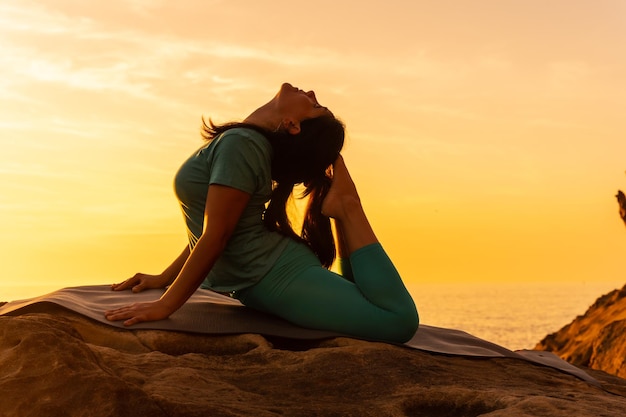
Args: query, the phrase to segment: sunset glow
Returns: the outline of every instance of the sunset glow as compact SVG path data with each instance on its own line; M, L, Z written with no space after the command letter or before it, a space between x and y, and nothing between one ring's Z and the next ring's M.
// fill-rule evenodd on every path
M217 122L239 120L270 99L284 80L316 92L318 98L347 124L348 141L344 154L376 231L407 283L503 281L624 281L626 234L614 196L618 188L626 189L626 54L626 1L454 1L318 2L223 0L113 0L104 2L4 0L0 5L0 167L0 302L3 285L40 285L54 287L117 282L137 272L161 272L186 244L183 220L172 190L173 175L186 157L202 144L198 129L203 114Z

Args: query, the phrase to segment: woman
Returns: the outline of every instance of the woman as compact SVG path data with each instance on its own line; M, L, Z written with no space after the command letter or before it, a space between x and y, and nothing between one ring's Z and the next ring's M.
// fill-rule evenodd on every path
M418 316L413 302L395 268L379 244L364 212L356 189L340 154L344 139L344 127L328 109L320 105L312 91L305 92L285 82L273 99L255 111L242 122L218 126L204 123L203 134L208 143L184 163L176 177L175 186L186 220L190 243L166 270L158 275L139 274L111 288L115 291L170 287L158 300L106 311L106 319L113 321L124 320L124 325L167 318L185 303L199 286L230 294L249 307L274 314L301 326L338 332L357 337L403 343L412 337L418 327ZM286 213L287 202L295 184L304 184L310 199L300 237L293 231ZM342 276L328 270L335 257L335 245L329 218L334 218Z

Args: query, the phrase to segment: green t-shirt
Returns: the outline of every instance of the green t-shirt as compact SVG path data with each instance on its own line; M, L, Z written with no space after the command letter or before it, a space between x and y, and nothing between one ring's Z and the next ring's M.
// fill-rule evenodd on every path
M288 238L275 232L270 231L263 225L262 216L272 191L271 169L272 147L265 137L253 130L244 128L233 128L223 133L201 148L182 165L175 177L174 187L184 215L191 249L195 246L202 233L206 200L209 184L217 184L232 187L250 194L251 198L242 215L224 251L204 281L201 287L226 292L235 291L255 284L268 272L287 244Z

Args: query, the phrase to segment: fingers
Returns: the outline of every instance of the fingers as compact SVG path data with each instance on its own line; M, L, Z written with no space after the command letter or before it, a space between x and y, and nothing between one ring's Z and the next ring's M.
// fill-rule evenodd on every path
M136 275L120 283L110 285L113 291L121 291L129 289L129 288L135 293L143 291L145 289L145 285L142 278L141 279L141 274L136 274Z
M110 288L114 291L122 291L127 289L133 286L135 281L134 277L126 280L120 283L112 284Z
M131 291L134 293L138 293L146 289L146 285L144 282L140 282L140 283L132 287Z
M128 318L128 314L130 310L130 307L126 306L128 307L123 307L118 309L110 310L105 311L104 314L106 319L110 321L117 321Z
M124 321L123 325L126 326L130 326L140 322L143 321L136 317L134 317L128 320Z
M121 308L112 310L107 310L104 314L106 319L110 321L119 321L124 320L124 326L128 326L144 321L139 313L138 315L133 306L126 306Z

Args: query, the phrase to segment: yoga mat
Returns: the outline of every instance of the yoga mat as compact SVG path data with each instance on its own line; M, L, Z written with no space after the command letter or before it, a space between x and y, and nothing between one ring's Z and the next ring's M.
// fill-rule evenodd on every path
M58 305L110 326L132 330L143 329L176 331L209 334L233 334L252 333L296 339L319 339L335 337L352 337L322 330L309 329L297 326L277 317L245 307L237 300L208 290L198 289L184 305L167 319L158 321L141 323L125 328L121 322L111 322L105 319L103 314L104 310L112 309L136 302L152 301L160 297L164 290L147 290L140 293L133 293L129 291L117 292L111 291L108 285L65 288L39 297L10 302L0 307L0 315L18 315L36 312L46 312L46 307L50 304ZM550 352L526 350L512 351L501 346L476 337L463 331L421 325L413 338L403 345L410 348L441 354L490 358L515 358L550 367L575 376L593 385L600 386L599 382L580 369L572 365Z

